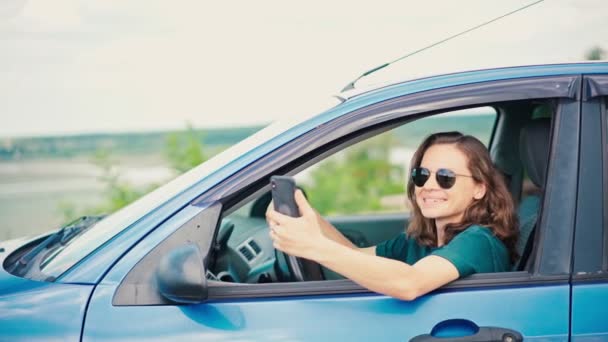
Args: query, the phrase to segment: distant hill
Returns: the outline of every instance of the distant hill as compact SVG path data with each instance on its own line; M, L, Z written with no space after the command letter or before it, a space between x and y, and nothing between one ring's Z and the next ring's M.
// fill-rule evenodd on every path
M115 154L156 154L162 152L165 147L168 137L172 134L181 133L185 131L160 131L162 132L129 133L86 134L69 136L14 138L0 139L0 160L30 159L45 158L68 158L93 155L97 150L107 150ZM240 141L263 128L265 126L250 126L247 127L208 129L194 130L200 138L206 149L216 150L232 145Z
M43 158L69 158L92 155L98 150L107 150L117 155L126 154L157 154L162 152L166 146L167 138L172 134L181 133L185 131L163 131L159 132L139 133L88 134L69 136L0 139L0 160L32 159ZM495 118L493 113L475 115L434 117L415 121L395 129L393 134L400 145L414 148L431 132L455 130L476 136L486 143L489 139ZM218 151L240 141L263 128L265 126L251 126L245 127L195 130L205 149L213 154Z
M470 115L448 116L438 116L421 119L402 126L394 130L394 136L401 145L416 148L429 133L451 131L458 131L464 134L473 135L487 145L492 132L496 116L493 112Z

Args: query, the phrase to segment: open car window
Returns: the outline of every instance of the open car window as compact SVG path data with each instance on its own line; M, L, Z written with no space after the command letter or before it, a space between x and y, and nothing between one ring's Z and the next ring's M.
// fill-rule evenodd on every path
M488 147L497 116L496 110L491 107L480 107L443 113L416 120L349 147L302 171L295 175L296 182L308 193L311 204L323 216L363 215L397 213L406 213L410 210L405 197L405 189L410 168L409 164L415 150L422 140L432 133L444 131L456 131L479 138Z
M488 146L499 114L493 107L486 106L446 112L418 119L349 146L308 167L294 175L297 184L305 193L311 205L325 217L358 247L368 247L389 239L404 231L407 225L410 208L405 194L410 160L416 148L425 137L438 131L459 131L476 137ZM221 221L217 244L222 247L210 266L210 271L217 280L240 283L255 283L278 282L285 278L280 275L275 264L275 255L264 214L271 201L270 193L266 191L244 203L235 211ZM329 280L343 278L330 270L322 268L323 278Z

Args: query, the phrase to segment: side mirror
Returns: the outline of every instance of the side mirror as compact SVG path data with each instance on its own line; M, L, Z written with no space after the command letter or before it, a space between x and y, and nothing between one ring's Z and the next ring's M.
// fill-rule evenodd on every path
M172 302L188 304L199 303L207 299L208 294L207 287L207 281L205 277L205 268L202 259L201 253L197 245L192 242L169 251L160 261L155 273L158 288L162 296Z

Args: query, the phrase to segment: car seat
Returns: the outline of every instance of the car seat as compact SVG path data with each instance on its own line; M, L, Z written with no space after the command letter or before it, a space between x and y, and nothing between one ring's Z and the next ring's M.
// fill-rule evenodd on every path
M525 170L533 184L540 189L544 189L545 180L549 154L550 132L550 118L534 119L524 126L520 132L520 157ZM513 271L520 271L526 269L532 249L537 222L539 221L541 202L541 194L531 194L524 198L521 202L518 208L518 214L520 226L520 236L516 246L516 249L520 257L519 261L514 264Z

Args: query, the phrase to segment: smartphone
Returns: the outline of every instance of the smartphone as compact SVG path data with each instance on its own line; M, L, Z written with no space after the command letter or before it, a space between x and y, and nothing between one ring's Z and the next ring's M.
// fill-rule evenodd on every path
M295 201L295 197L294 197L296 188L295 181L292 177L286 176L271 176L270 180L272 197L275 210L285 215L293 217L299 217L300 215L298 208Z

